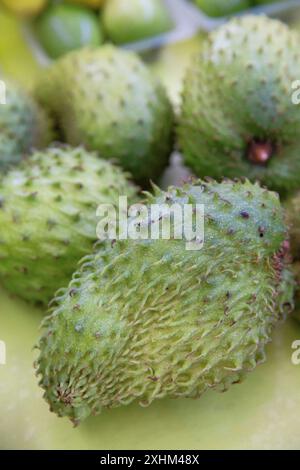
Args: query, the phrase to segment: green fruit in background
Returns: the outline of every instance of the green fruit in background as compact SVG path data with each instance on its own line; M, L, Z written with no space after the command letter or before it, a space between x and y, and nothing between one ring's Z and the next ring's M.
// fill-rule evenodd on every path
M149 198L149 204L158 204L163 212L163 206L193 204L205 204L205 240L203 248L195 251L187 249L186 239L118 241L101 248L93 255L84 259L68 288L57 297L52 315L45 320L39 346L38 373L45 398L50 405L50 409L60 416L67 416L76 424L93 414L98 414L102 408L113 408L136 401L145 407L158 398L199 397L206 389L227 390L230 385L241 381L245 375L265 359L265 346L270 340L273 326L291 306L293 299L282 298L282 287L289 289L286 272L284 242L286 235L282 211L278 196L248 182L241 183L228 181L223 183L198 181L181 189L170 187L167 193L157 189L155 196ZM141 226L151 227L160 217L148 213L143 218L130 221Z
M214 17L220 17L230 15L247 9L251 7L251 0L193 0L196 4L203 12L209 16Z
M37 15L45 8L47 4L47 0L0 0L0 6L3 5L16 14L26 16Z
M1 90L0 117L0 172L18 163L34 148L40 148L49 144L52 139L52 135L50 122L44 111L34 102L30 95L18 86L3 78L0 85Z
M263 5L275 3L282 2L282 0L254 0L254 5Z
M253 180L259 180L270 188L278 191L283 195L292 192L300 187L300 109L293 104L291 84L300 77L299 36L279 21L257 16L247 16L232 20L210 35L186 76L183 97L182 112L178 129L179 141L185 157L185 162L200 176L208 175L217 178L246 176Z
M104 27L108 37L116 44L120 44L137 41L167 32L173 27L173 23L167 8L162 0L129 0L110 0L105 3L102 17Z
M72 50L88 45L95 46L99 45L103 40L102 34L99 23L95 14L88 9L78 6L66 4L54 4L47 9L36 21L35 25L35 29L38 39L48 55L55 59L63 55Z
M155 60L149 63L149 67L165 87L172 103L176 110L180 109L182 85L186 71L190 65L193 58L199 52L201 45L206 37L205 33L201 32L191 38L183 41L170 44L168 44L160 49L158 55L155 56Z
M20 84L26 87L31 87L40 71L40 67L41 67L29 45L24 40L23 20L4 9L0 8L0 22L1 26L0 43L0 69L3 74L10 79L17 81Z
M0 235L0 283L10 292L32 302L39 302L46 304L56 291L67 284L80 258L91 251L96 238L96 210L99 204L104 203L118 204L118 194L133 197L135 191L121 170L85 151L81 148L73 149L67 148L52 148L42 152L35 153L23 164L0 179L0 226L5 228Z
M94 49L83 49L69 54L57 62L46 72L37 89L38 98L52 114L60 126L67 142L73 145L83 144L89 149L99 151L101 157L116 160L140 182L146 184L151 179L156 179L167 165L173 142L173 110L162 85L155 79L147 68L134 53L120 50L112 46L108 45Z
M103 6L103 5L106 0L66 0L70 2L70 3L77 4L78 4L93 8L98 9Z

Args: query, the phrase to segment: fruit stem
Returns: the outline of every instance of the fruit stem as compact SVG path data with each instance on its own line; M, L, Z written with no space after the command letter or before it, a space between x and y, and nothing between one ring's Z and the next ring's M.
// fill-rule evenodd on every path
M248 151L248 159L253 163L260 165L265 165L273 155L273 147L271 143L269 142L263 142L255 140L251 140Z

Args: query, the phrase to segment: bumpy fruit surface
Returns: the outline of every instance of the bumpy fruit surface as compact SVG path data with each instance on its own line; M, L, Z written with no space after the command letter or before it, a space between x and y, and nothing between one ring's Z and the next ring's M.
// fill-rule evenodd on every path
M43 334L39 345L38 374L50 408L60 416L67 416L77 423L91 414L98 414L103 407L111 408L137 401L142 405L149 405L155 398L172 397L197 397L210 388L224 391L232 384L240 381L265 358L265 344L269 342L273 326L289 307L289 299L282 298L282 285L286 282L285 247L286 232L278 196L248 182L206 182L198 181L181 189L171 188L165 193L158 190L148 203L163 205L205 204L205 241L202 249L194 251L186 250L186 240L126 240L100 247L95 255L86 258L67 289L58 297L52 314L45 320ZM139 224L151 226L157 221L148 214Z
M128 182L122 171L80 148L50 148L49 150L35 153L23 164L3 177L0 181L0 275L0 283L10 292L32 302L47 303L59 287L66 285L80 258L91 251L96 238L96 208L101 203L118 203L118 194L132 196L135 190Z
M246 16L231 21L212 33L186 76L181 118L178 133L185 160L199 176L226 177L246 176L253 180L259 180L284 195L300 187L300 116L299 109L292 101L291 84L300 77L299 36L281 22L263 17Z
M219 17L228 15L242 11L252 6L250 0L194 0L197 6L201 8L203 12L212 17Z
M51 125L44 111L34 102L30 96L17 86L5 80L3 83L5 87L1 96L5 99L5 104L1 102L0 107L0 172L17 163L34 148L40 148L49 144L52 139Z
M103 158L115 159L141 183L158 177L167 164L172 146L173 111L164 89L154 78L148 69L134 53L123 51L109 45L93 49L88 48L73 52L56 62L51 69L46 72L38 87L37 94L40 101L49 109L60 124L67 142L73 145L84 144L87 148L98 151Z
M146 38L155 36L169 31L173 25L169 12L162 0L129 0L110 0L105 5L103 13L103 24L108 36L114 43L119 44L138 41Z

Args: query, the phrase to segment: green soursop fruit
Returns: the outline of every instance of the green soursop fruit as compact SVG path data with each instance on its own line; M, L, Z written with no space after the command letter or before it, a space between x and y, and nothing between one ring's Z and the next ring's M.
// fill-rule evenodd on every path
M11 171L0 179L0 283L10 292L32 302L47 303L59 288L69 282L72 273L81 257L91 252L93 245L96 240L96 208L101 203L118 203L118 194L133 197L135 191L122 171L81 148L73 149L67 148L53 148L35 153L17 168Z
M251 7L251 0L193 0L196 4L203 12L209 16L214 17L219 17L233 14L244 10Z
M84 259L68 288L57 297L51 315L44 320L42 337L39 344L40 353L37 363L37 373L51 410L61 416L67 416L77 423L91 414L97 414L104 408L111 408L137 401L142 405L149 405L155 398L172 397L198 397L207 389L226 390L230 385L241 381L247 372L253 369L265 359L265 346L270 340L273 326L284 314L290 303L282 288L288 281L286 260L286 232L280 203L277 195L248 182L232 182L228 180L222 183L198 181L181 189L172 187L166 192L156 191L156 196L150 197L149 204L157 203L164 212L164 205L205 204L205 239L203 248L195 251L186 250L186 239L154 240L119 240L112 244L101 244L95 254ZM156 221L149 214L137 224L151 226Z
M98 151L103 158L115 159L140 182L148 182L149 178L156 179L167 164L172 147L173 111L164 89L156 80L147 68L134 53L120 50L109 44L99 48L83 49L70 53L53 65L45 74L38 87L37 94L39 99L52 113L59 124L68 143L75 145L84 144L87 148Z
M105 3L104 9L102 17L104 27L108 37L116 44L120 44L137 41L165 33L172 29L173 23L168 9L162 0L129 0L111 0Z
M52 139L52 135L50 122L44 111L39 107L27 93L17 86L5 80L5 91L6 104L0 104L0 172L21 161L23 157L30 153L33 148L40 148L49 144Z
M178 131L180 144L185 156L185 162L200 176L209 176L217 178L245 176L252 180L258 180L284 195L300 187L300 116L299 107L292 103L292 82L300 78L299 36L282 23L262 16L247 16L240 18L235 18L210 35L186 76L183 98L182 111Z

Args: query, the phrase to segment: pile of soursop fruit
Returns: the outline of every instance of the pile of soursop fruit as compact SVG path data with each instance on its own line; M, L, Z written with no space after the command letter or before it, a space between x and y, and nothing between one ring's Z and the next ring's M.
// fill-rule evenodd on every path
M246 16L231 20L205 38L186 74L179 114L175 113L164 89L137 55L110 45L76 50L64 56L44 71L31 97L13 83L8 83L7 104L0 107L0 282L10 293L48 310L37 345L39 351L36 372L51 410L60 416L67 416L76 424L106 408L111 408L137 401L144 406L159 398L200 397L208 388L223 391L241 380L265 359L265 349L275 325L292 312L297 316L297 283L300 278L300 111L291 98L291 84L300 78L299 34L280 22L263 16ZM130 201L161 205L205 204L205 243L200 251L187 251L185 240L116 240L112 242L96 242L96 208L103 203L117 204L119 195L127 195ZM180 186L161 190L156 184L167 165L175 147L181 150L184 161L195 176Z

